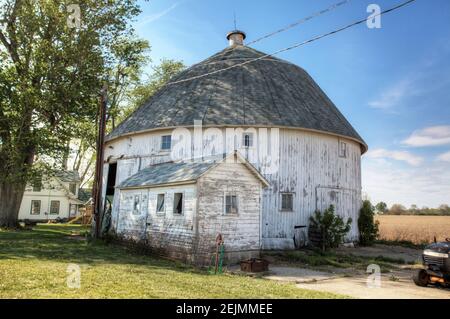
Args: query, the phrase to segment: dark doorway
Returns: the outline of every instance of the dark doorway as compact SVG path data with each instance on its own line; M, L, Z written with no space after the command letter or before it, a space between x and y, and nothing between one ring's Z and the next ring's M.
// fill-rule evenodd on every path
M113 196L115 192L115 185L117 170L117 163L110 163L109 165L107 181L106 194L106 196Z

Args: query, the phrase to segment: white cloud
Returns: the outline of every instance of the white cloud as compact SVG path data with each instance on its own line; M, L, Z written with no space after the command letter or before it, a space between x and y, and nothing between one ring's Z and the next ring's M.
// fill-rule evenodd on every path
M400 102L412 89L411 80L402 80L382 93L378 99L369 102L369 106L373 108L382 109L387 109L392 107L400 103Z
M139 22L138 25L140 27L149 23L151 23L163 17L169 13L177 7L181 2L177 2L175 3L166 9L160 12L143 17Z
M441 154L436 158L440 161L446 162L450 162L450 151L447 152L442 154Z
M399 161L403 161L411 165L416 166L420 165L423 161L423 158L406 151L394 151L383 149L379 149L370 150L366 155L366 157L374 159L380 159L384 160L389 159L393 159Z
M389 206L395 203L399 203L408 207L412 204L416 204L420 206L436 207L444 203L450 204L450 200L449 196L450 192L450 167L449 163L436 163L431 166L419 166L421 167L408 166L386 165L370 158L363 156L362 177L363 191L368 194L373 202L385 201Z
M419 130L415 131L410 136L402 142L407 145L416 147L427 146L436 146L441 145L450 144L450 126L433 126L429 127Z

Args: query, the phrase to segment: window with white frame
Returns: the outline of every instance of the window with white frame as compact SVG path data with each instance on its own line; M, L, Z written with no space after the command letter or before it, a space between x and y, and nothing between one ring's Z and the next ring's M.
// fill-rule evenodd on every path
M342 141L339 141L339 157L346 158L347 156L347 143Z
M225 197L225 214L238 214L238 199L237 195L231 194L226 194Z
M159 194L157 195L157 199L156 212L159 213L164 213L165 211L165 194Z
M140 199L140 195L136 195L134 196L133 207L133 214L135 215L139 215L140 213L140 204L141 206Z
M183 193L175 193L174 195L174 199L173 214L176 215L182 215L183 213Z
M253 133L244 133L243 136L243 141L242 143L245 148L253 147Z
M50 214L53 215L57 215L59 214L60 206L60 201L51 201L50 204Z
M166 135L161 137L161 150L170 150L171 148L171 135Z
M33 215L38 215L40 214L41 206L41 201L39 200L32 200L31 203L31 207L30 214Z
M281 193L281 210L284 211L293 211L293 194L291 193Z

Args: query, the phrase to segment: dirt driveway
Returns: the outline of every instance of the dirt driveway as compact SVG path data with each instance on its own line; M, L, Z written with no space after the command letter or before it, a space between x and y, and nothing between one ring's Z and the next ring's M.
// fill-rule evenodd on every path
M450 289L446 289L434 287L429 287L425 288L416 286L412 280L412 276L416 268L420 267L420 264L414 265L396 265L393 269L388 272L381 273L380 281L380 285L375 287L367 284L369 274L360 269L306 267L300 263L298 264L275 263L270 266L271 273L264 277L273 280L295 282L298 287L308 289L342 294L357 298L368 299L424 299L428 298L439 299L450 299ZM371 247L339 248L335 253L366 257L377 257L381 256L390 258L403 260L409 263L413 263L418 261L421 254L421 250L394 246L376 245Z
M381 275L380 287L375 287L369 288L367 284L367 276L360 275L352 277L344 277L328 279L320 281L296 284L299 288L303 288L315 290L324 291L343 294L357 298L368 299L450 299L450 289L446 289L433 287L418 287L413 283L411 278L413 270L404 270ZM394 282L392 278L396 278Z

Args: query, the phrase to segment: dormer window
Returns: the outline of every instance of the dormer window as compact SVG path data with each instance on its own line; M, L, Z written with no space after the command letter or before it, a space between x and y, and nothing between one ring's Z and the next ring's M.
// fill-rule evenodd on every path
M171 148L171 135L166 135L161 137L161 150L170 150Z
M40 192L42 189L42 180L43 179L39 178L38 179L34 181L32 185L33 191L34 192Z
M70 183L69 185L69 189L70 193L73 193L71 194L76 195L77 189L77 184L75 183Z

